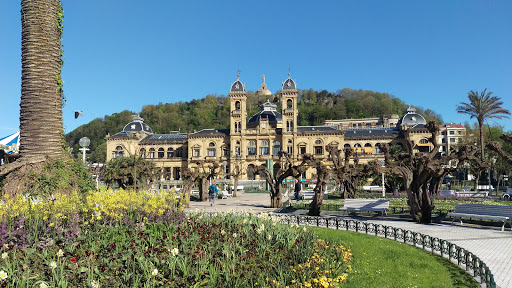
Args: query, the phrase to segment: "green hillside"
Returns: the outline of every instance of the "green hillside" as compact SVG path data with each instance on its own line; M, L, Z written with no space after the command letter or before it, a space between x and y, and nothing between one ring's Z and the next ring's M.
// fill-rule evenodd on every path
M73 152L78 154L78 142L80 138L85 136L91 139L89 161L96 162L104 162L106 153L105 135L112 135L122 130L124 126L132 120L132 114L138 113L152 129L154 133L167 133L171 131L192 132L207 128L229 128L229 99L225 96L207 95L205 98L191 101L153 105L145 105L141 111L124 111L107 116L102 119L98 118L77 128L65 136L69 147L73 147ZM325 120L334 119L377 117L388 114L397 114L401 116L406 112L407 106L403 101L389 94L365 90L356 90L345 88L336 92L316 91L312 89L299 91L298 120L300 126L315 125L322 125ZM268 100L278 104L278 111L281 111L280 92L276 93L273 99L260 99L250 90L247 94L247 111L249 117L260 111L259 105ZM416 108L418 113L423 114L427 121L434 120L441 124L441 116L429 109Z

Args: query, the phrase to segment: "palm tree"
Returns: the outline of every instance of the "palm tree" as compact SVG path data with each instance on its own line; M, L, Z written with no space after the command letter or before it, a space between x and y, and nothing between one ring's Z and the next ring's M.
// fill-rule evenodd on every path
M483 125L485 119L495 118L496 119L508 118L511 113L506 109L502 108L503 103L500 98L492 95L493 91L486 92L487 89L481 92L471 90L468 94L469 103L462 102L456 107L457 112L470 115L470 118L476 118L479 126L480 140L480 148L481 160L484 161L484 132Z
M61 27L62 13L60 0L35 1L31 0L21 0L22 44L22 76L20 112L20 159L24 162L35 162L43 160L47 157L56 158L63 155L62 91L60 74L61 62Z

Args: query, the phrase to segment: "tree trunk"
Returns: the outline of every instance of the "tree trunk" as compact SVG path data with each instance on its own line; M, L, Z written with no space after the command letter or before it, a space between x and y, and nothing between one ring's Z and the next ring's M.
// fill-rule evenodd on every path
M344 182L344 198L346 199L350 198L351 199L357 199L358 197L357 189L355 183L352 181L347 180L345 181Z
M42 161L45 157L56 158L64 155L63 142L62 101L58 83L56 79L60 78L61 56L61 44L60 40L61 34L57 24L59 20L58 15L60 4L59 0L36 1L22 0L21 5L22 39L22 79L20 111L20 136L22 140L20 144L20 159L27 161Z
M320 175L316 185L314 189L314 194L312 202L310 204L309 215L312 216L320 216L321 208L321 207L323 203L324 194L326 189L327 181L326 177L320 177Z
M233 195L233 197L237 197L237 193L238 189L237 190L239 180L239 176L235 176L234 179Z
M418 178L413 180L411 184L407 190L408 198L408 203L411 209L410 213L416 223L417 222L426 224L431 223L431 214L434 207L431 200L429 193L428 186L424 181L420 181Z
M271 208L282 208L282 198L281 187L281 183L277 183L279 184L272 184L270 185L271 189L270 193L271 199Z
M199 188L199 197L200 201L207 201L208 199L208 180L206 177L203 177L199 178L200 183Z
M184 183L182 190L180 194L180 203L181 203L185 206L183 207L189 208L190 206L190 199L191 191L195 183L193 179L190 179Z

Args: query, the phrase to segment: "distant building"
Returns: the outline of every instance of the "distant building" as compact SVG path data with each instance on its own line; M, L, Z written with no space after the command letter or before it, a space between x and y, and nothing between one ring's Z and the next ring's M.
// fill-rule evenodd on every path
M118 157L137 155L152 161L162 169L162 181L179 180L184 168L197 169L199 163L210 162L222 163L224 171L219 175L219 179L231 173L239 166L243 172L250 171L249 167L264 165L276 171L282 166L278 155L281 150L288 152L296 164L300 163L304 154L311 154L328 164L329 160L326 148L332 146L338 149L352 148L362 164L377 159L383 159L383 155L379 148L379 143L403 145L402 129L413 129L413 139L417 144L413 147L419 151L430 151L434 145L428 143L429 134L425 126L426 120L412 108L401 119L396 115L377 118L338 120L330 120L321 126L297 126L298 108L298 90L295 82L289 75L282 85L281 94L282 110L277 112L277 106L267 101L261 105L261 111L248 118L246 107L247 97L245 86L239 79L232 83L228 96L230 103L230 129L205 129L192 133L171 132L167 134L154 134L141 117L135 117L133 121L127 124L122 131L112 136L107 136L107 161ZM263 97L271 96L263 77L263 82L257 93ZM313 178L316 170L311 167L303 177ZM254 175L247 173L241 179L253 179Z
M464 126L460 124L449 123L449 124L440 125L439 128L438 141L439 147L439 151L443 155L449 155L449 151L454 147L461 144L463 139L466 135L466 130Z

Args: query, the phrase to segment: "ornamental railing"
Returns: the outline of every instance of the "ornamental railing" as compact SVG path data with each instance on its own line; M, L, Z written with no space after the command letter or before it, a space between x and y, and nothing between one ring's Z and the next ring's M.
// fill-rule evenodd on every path
M279 215L281 223L290 224L306 225L329 228L340 230L353 231L383 237L408 244L442 256L464 269L485 287L496 288L496 283L493 275L485 263L478 257L469 251L459 246L448 241L427 235L421 233L385 225L358 221L354 220L346 220L335 217L322 217L295 215ZM274 213L273 216L278 216Z

